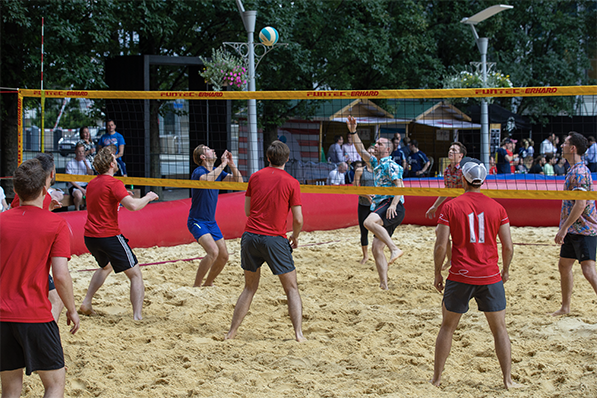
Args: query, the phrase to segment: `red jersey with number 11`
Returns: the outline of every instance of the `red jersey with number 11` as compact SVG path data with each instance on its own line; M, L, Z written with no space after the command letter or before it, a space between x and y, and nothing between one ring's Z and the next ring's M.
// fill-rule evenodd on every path
M500 226L509 223L508 215L503 207L494 200L480 193L472 192L467 192L457 198L445 204L438 221L441 224L449 226L452 239L452 257L448 280L475 285L488 285L501 281L501 275L498 264L499 259L496 240Z

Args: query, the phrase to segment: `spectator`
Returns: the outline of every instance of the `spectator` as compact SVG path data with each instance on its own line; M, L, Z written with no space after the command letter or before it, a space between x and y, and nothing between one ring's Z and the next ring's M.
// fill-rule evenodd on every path
M552 133L541 143L540 152L541 155L545 155L548 153L556 154L557 150L557 149L555 145L556 141L556 134Z
M543 169L544 164L545 165L546 161L545 156L540 155L535 158L535 159L533 164L529 171L530 174L544 174Z
M352 136L348 134L347 140L348 142L343 144L342 146L342 150L346 159L349 164L354 162L361 161L361 157L358 153L354 145Z
M545 155L545 163L543 166L543 174L547 176L555 176L554 167L553 167L556 163L557 159L553 154L549 153Z
M106 132L100 139L98 144L99 148L106 147L111 145L115 145L115 150L114 154L117 162L119 170L123 177L127 177L126 165L122 158L124 154L125 145L125 141L122 135L116 132L116 126L113 120L109 119L106 124Z
M529 173L531 168L533 164L533 160L532 156L528 155L523 159L523 163L522 165L524 169L524 171L522 171L526 174Z
M410 148L411 152L408 156L408 161L410 169L409 174L408 172L409 177L423 177L428 170L430 166L430 162L425 153L419 150L418 145L418 141L414 139L410 141Z
M328 151L328 161L332 163L337 164L345 160L345 157L342 149L343 139L342 135L336 135L334 138L335 143L331 145Z
M75 148L75 158L69 161L66 166L66 174L79 175L93 175L93 170L91 169L91 165L85 156L85 147L83 143L78 143ZM70 182L69 192L73 200L75 206L75 210L79 211L85 197L86 193L87 182Z
M530 156L534 158L534 141L530 138L527 139L529 145L527 149L527 156Z
M512 167L510 163L514 160L512 149L514 148L514 141L509 138L505 138L502 142L502 146L498 149L497 154L497 166L496 164L498 174L512 174Z
M406 156L400 144L401 140L401 136L398 132L392 139L394 149L391 155L393 161L397 163L398 165L402 166L404 170L407 170L407 165Z
M527 158L525 157L529 156L529 150L528 150L530 143L529 145L529 140L525 138L521 141L521 145L518 151L519 158L522 159Z
M489 167L490 165L489 174L492 175L496 175L497 173L497 169L494 155L489 158Z
M88 127L80 127L80 139L77 144L83 144L85 151L85 157L88 161L93 170L93 162L96 151L95 145L91 138Z
M589 146L585 154L585 159L587 166L591 173L597 172L597 144L594 136L588 136L588 142Z
M335 169L330 172L327 179L326 184L329 185L338 185L345 184L345 175L347 171L348 167L345 162L340 162Z
M554 165L554 171L556 176L559 176L566 175L568 171L569 167L565 158L561 157L558 162Z
M4 211L8 210L8 205L6 201L6 197L4 191L2 187L0 187L0 212L4 212Z

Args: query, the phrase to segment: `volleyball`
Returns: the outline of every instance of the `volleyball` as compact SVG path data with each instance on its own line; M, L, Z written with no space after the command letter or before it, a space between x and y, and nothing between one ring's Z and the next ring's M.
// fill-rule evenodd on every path
M276 29L268 26L264 28L260 31L259 38L262 44L266 45L267 46L272 46L277 43L278 39L279 39L279 35Z

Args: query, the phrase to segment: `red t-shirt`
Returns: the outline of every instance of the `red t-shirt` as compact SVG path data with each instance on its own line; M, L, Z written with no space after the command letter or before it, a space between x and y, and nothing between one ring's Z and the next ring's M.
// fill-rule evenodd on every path
M124 183L108 175L99 175L87 184L86 200L87 204L87 221L84 228L84 236L89 237L109 237L116 236L121 234L118 224L118 213L120 201L124 198L129 195L125 188Z
M251 198L250 207L250 214L244 231L258 234L272 236L286 236L287 228L287 217L291 206L301 206L300 189L299 182L285 171L272 167L267 167L251 175L246 193L246 196Z
M48 299L48 290L49 286L48 277L52 257L64 257L70 259L70 233L66 221L61 217L46 210L33 206L20 206L0 214L0 321L7 322L36 323L43 323L52 321L51 305Z
M50 205L52 201L52 197L51 194L47 193L45 197L44 196L43 207L44 209L49 210ZM15 197L11 203L11 208L19 207L20 205L20 200L18 196L19 195L15 193Z
M481 193L468 192L445 204L439 218L439 223L449 226L452 239L452 257L448 280L475 285L486 285L496 283L502 280L498 264L498 253L496 239L500 226L509 223L508 215L503 207L497 202Z

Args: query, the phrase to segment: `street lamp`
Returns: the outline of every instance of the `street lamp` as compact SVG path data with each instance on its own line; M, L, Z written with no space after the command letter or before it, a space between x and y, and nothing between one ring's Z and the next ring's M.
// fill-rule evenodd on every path
M276 43L270 46L266 46L261 43L254 43L254 38L255 26L257 11L245 11L242 0L235 0L246 31L248 35L248 39L246 43L234 42L225 42L222 44L232 47L240 55L248 70L247 91L255 91L255 70L262 58L277 46L286 46L289 44L281 43ZM259 151L257 127L257 111L255 99L248 99L248 122L249 126L248 145L248 171L250 175L259 170ZM258 55L254 52L256 47L261 49Z
M494 5L496 6L489 7L471 17L464 18L459 22L467 24L471 27L477 46L481 54L482 64L482 72L483 86L486 87L487 77L487 65L486 60L488 44L488 38L480 38L474 26L478 23L483 21L502 11L513 8L513 6L507 5ZM488 105L486 99L482 97L481 108L481 160L489 170L489 132L488 109Z

